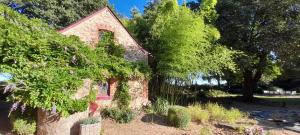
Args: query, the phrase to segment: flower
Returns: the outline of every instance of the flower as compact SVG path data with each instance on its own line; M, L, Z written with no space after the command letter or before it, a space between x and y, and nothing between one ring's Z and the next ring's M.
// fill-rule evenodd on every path
M11 113L12 112L14 111L17 110L17 106L18 107L20 102L19 101L14 103L13 104L11 108L10 107L9 117Z
M26 108L26 104L23 104L21 107L22 115L24 113Z
M12 83L10 84L8 84L5 88L3 94L5 94L5 93L13 91L15 88L16 90L16 84Z
M51 112L51 114L56 114L56 106L57 105L53 104Z

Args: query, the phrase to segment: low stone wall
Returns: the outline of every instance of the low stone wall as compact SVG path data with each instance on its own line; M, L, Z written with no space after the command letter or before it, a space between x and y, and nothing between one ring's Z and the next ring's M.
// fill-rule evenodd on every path
M78 121L88 117L88 111L83 112L79 112L71 115L65 118L58 115L53 115L48 113L50 112L43 111L42 109L38 109L38 115L37 126L38 124L37 131L37 135L78 135L79 133L79 125Z

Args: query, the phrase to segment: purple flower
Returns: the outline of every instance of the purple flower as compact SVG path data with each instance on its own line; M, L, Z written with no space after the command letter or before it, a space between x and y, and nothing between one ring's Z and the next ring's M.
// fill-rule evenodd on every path
M8 84L5 88L3 94L5 94L5 93L13 91L15 88L16 90L16 84L10 83L12 84Z
M22 115L24 113L26 108L26 104L23 104L21 107Z
M19 101L15 103L14 103L10 109L9 115L10 117L11 112L15 111L16 109L17 111L17 108L20 102Z
M54 104L51 111L51 114L56 114L56 105Z

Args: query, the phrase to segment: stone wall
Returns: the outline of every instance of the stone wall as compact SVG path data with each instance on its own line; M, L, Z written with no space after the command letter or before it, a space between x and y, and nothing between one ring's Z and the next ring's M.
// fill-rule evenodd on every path
M61 33L68 36L71 35L75 35L79 37L83 41L92 46L90 47L95 47L99 41L99 32L103 30L113 32L116 42L123 46L125 49L125 56L124 56L127 60L134 61L142 61L148 64L148 54L134 39L128 32L108 7L106 7L75 23L59 31ZM131 106L133 108L137 108L144 104L148 101L148 81L136 79L129 81L130 93L132 97L132 101ZM102 106L113 106L114 104L112 103L115 92L117 91L118 83L117 79L110 79L109 83L110 87L110 97L100 97L97 102ZM77 98L87 94L82 90L77 93L75 97Z
M139 45L123 26L121 23L112 12L109 8L104 8L87 17L69 26L64 29L60 30L61 33L65 35L75 35L79 37L80 39L93 47L99 42L99 31L104 30L113 32L115 37L114 37L117 43L122 44L126 51L125 54L125 58L131 61L143 61L147 62L148 57L148 53L141 47Z
M46 111L41 110L43 109L38 109L37 130L37 135L78 135L79 133L79 121L88 117L88 111L83 112L79 112L71 115L69 117L63 118L65 117L60 117L58 114L54 115Z
M142 106L147 104L148 102L148 80L138 79L128 80L129 90L129 92L131 96L130 108L135 109L140 109ZM109 84L110 90L110 98L108 99L99 98L96 102L100 105L100 108L107 107L115 107L116 105L116 103L114 101L114 97L115 93L117 90L119 81L116 79L111 79Z

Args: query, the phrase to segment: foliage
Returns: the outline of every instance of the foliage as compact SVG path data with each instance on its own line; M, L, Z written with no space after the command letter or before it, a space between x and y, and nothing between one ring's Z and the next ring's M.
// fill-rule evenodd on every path
M189 113L190 111L192 121L204 123L207 123L208 122L210 117L210 113L206 110L202 109L202 106L199 104L195 104L193 105L188 107Z
M237 122L238 120L242 120L241 119L246 117L246 115L237 109L233 108L232 107L229 111L228 109L225 113L226 115L226 121L232 124Z
M207 104L206 105L206 109L209 111L210 115L210 119L216 121L220 121L232 123L236 123L237 121L246 117L247 117L246 114L245 114L241 112L237 109L234 108L230 109L229 110L215 103L209 103Z
M99 41L98 46L104 47L105 51L106 52L111 56L119 57L120 58L124 57L125 51L125 49L120 45L115 43L114 38L114 33L112 32L105 32L103 31L102 33L100 43Z
M228 95L228 93L220 90L211 89L207 91L204 91L204 93L205 97L209 98L213 98L220 97Z
M80 124L87 125L98 123L100 122L99 119L100 118L94 117L91 117L84 119L80 121Z
M88 15L93 12L93 11L108 5L108 1L106 0L63 0L65 1L57 0L1 0L1 3L11 7L25 15L31 18L38 18L43 19L46 23L57 28L62 28Z
M83 85L83 79L89 78L94 81L101 80L111 77L131 78L140 76L149 75L147 66L143 66L139 63L130 62L123 58L110 56L105 50L102 45L93 49L79 40L79 38L74 36L67 37L60 34L46 24L37 19L29 19L25 16L21 15L7 7L0 5L0 55L0 66L1 72L8 73L13 76L6 87L6 90L12 92L8 100L15 103L11 111L16 110L20 105L35 108L41 108L56 113L60 113L63 117L76 112L86 110L89 102L95 99L95 93L92 89L90 95L82 99L74 99L73 94Z
M155 74L179 78L186 78L199 72L209 73L214 72L220 72L221 69L225 68L234 69L234 64L231 60L231 56L235 53L219 45L215 44L220 36L217 30L212 26L205 23L204 18L208 17L203 13L201 15L194 13L184 6L179 6L175 0L167 0L162 2L150 3L146 9L144 15L142 15L135 13L132 20L128 25L137 36L139 39L155 58L155 62L153 69ZM211 7L206 8L205 14L209 14L211 10L214 10L214 5L210 5Z
M169 107L170 107L170 105L168 101L162 98L156 98L158 99L154 102L153 107L155 112L161 115L167 115Z
M213 135L212 130L208 127L202 127L200 130L199 135Z
M226 113L225 115L226 110L225 108L215 103L209 103L206 105L206 109L210 112L211 117L209 117L213 120L218 121L225 121L226 119Z
M128 109L130 104L131 98L130 94L129 93L129 87L127 82L123 80L121 80L118 85L118 88L116 94L114 96L114 100L118 101L117 102L118 107L122 110L124 110Z
M173 106L169 108L168 113L168 119L171 124L176 127L184 128L188 126L191 120L191 117L189 111L188 112L187 108L179 106Z
M13 122L13 132L15 132L20 135L33 135L35 133L36 129L36 122L34 121L32 121L24 119L19 118L17 119Z
M101 115L105 118L111 118L115 120L120 123L127 123L131 122L134 118L134 114L132 110L126 109L128 110L122 110L118 108L105 108L101 113Z
M277 64L287 63L288 59L298 53L300 40L299 41L300 31L300 22L299 1L292 0L280 1L266 1L244 0L239 1L235 0L221 0L217 7L218 12L220 16L217 22L217 25L221 32L222 37L221 42L227 46L236 50L243 52L243 55L238 56L236 60L235 60L238 66L238 74L241 74L244 86L244 92L245 100L251 101L253 97L253 91L256 87L258 81L262 80L268 82L275 77L278 76L278 69L275 68ZM272 74L269 79L267 79L270 74L270 71L275 71Z
M33 135L36 131L36 121L34 116L35 114L35 110L31 109L33 108L29 108L25 111L26 110L18 110L10 114L10 121L12 124L12 131L20 135Z

